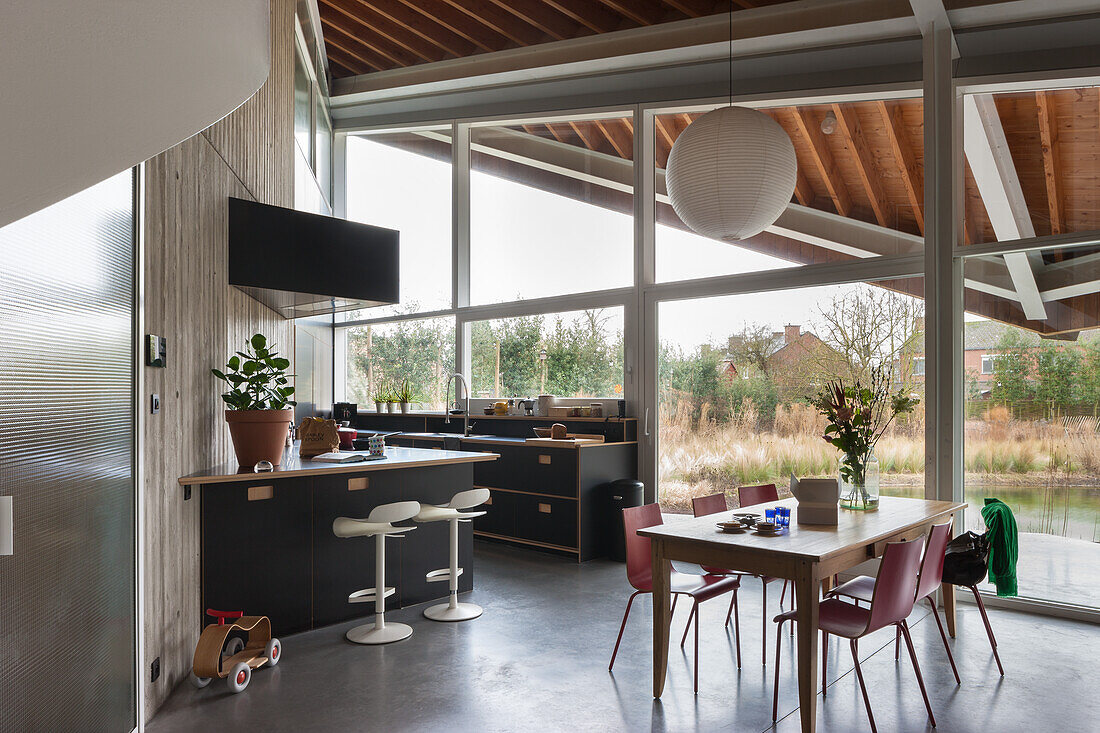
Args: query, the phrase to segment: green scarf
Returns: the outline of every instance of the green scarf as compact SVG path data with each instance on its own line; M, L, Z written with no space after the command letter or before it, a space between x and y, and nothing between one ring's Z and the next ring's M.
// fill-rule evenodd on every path
M1011 597L1017 595L1017 582L1016 567L1019 550L1017 525L1012 512L1008 505L996 498L985 498L981 514L987 528L987 535L990 541L990 552L988 561L990 581L995 584L998 597Z

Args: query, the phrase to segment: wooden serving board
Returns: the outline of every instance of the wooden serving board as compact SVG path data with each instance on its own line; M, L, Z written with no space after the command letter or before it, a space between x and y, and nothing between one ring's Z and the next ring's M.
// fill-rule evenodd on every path
M604 436L600 435L576 434L570 434L564 439L542 438L526 438L525 442L534 444L551 446L555 445L566 446L574 446L578 444L598 444L604 442Z

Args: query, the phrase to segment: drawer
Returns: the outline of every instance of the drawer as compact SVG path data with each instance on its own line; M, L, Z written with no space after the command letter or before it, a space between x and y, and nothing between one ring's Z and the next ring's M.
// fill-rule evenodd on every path
M473 525L475 530L501 536L514 537L516 526L516 494L504 491L491 491L490 501L475 510L486 511L486 515L473 519Z
M522 447L503 445L495 445L491 446L474 444L466 444L464 449L478 451L486 450L499 456L498 460L475 463L474 468L474 485L495 488L509 488L519 490L530 490L524 477L520 475L519 461L522 451L527 450Z
M577 500L515 494L516 509L515 516L517 538L571 548L577 547Z
M516 474L521 476L525 484L521 490L537 493L577 497L577 449L567 448L548 448L531 446L524 449Z

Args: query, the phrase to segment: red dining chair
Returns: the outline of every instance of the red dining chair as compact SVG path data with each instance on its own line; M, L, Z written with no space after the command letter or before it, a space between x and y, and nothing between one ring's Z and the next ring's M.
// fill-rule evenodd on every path
M934 595L942 583L944 558L947 545L951 538L952 522L932 526L921 564L914 603L927 600L935 620L957 684L961 681L945 631L939 616ZM858 576L829 591L828 596L846 596L858 601L870 602L873 595L876 579L869 576ZM895 661L900 657L901 628L896 631L895 648Z
M738 497L740 509L761 504L778 502L779 498L776 484L766 484L764 485L738 487ZM770 576L756 575L762 582L762 664L766 666L768 617L767 608L767 593L768 585L780 579ZM783 607L785 596L790 580L783 580L780 602L781 610Z
M692 499L693 514L696 518L715 514L726 511L726 502L724 494L720 493ZM733 615L735 629L737 669L741 669L741 658L739 620L739 612L736 602L736 591L731 598L730 606L727 613L726 626L728 627L731 614ZM715 566L700 565L706 574L721 575L740 578L745 573ZM764 612L766 617L766 606Z
M879 580L875 585L869 609L834 598L828 598L821 602L819 609L819 627L822 632L822 668L823 690L827 672L828 642L829 633L849 639L856 675L866 707L872 733L878 733L858 657L858 639L887 626L895 625L904 636L931 726L935 728L936 724L916 657L906 619L913 609L923 542L919 539L913 541L888 543L882 558ZM773 700L773 722L777 717L781 633L777 634L775 677ZM776 617L778 624L796 619L796 611L788 611Z
M613 668L625 627L634 599L640 594L653 592L650 540L637 534L637 530L663 524L659 506L654 504L622 509L624 529L628 581L635 590L629 599L609 666L610 672ZM671 570L670 587L674 598L684 594L691 597L693 606L681 645L683 647L693 617L695 620L694 669L694 691L698 693L698 660L699 638L698 605L702 602L729 592L736 593L740 583L739 578L708 574L696 575Z

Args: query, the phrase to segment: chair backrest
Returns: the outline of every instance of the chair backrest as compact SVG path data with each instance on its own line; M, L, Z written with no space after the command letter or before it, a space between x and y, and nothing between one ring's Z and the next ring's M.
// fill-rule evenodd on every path
M727 510L726 500L723 492L706 496L693 498L692 501L693 513L696 518L722 512Z
M651 544L650 539L636 534L638 529L664 524L658 503L622 509L628 580L637 591L652 591Z
M874 589L866 633L895 623L911 614L914 604L918 569L920 565L921 553L924 544L923 537L911 541L887 543L882 559Z
M418 514L422 508L418 501L403 501L380 505L373 509L368 516L367 521L374 523L392 523L410 519Z
M778 501L778 492L775 483L755 486L744 486L738 488L739 506L744 507Z
M484 504L490 498L491 494L489 489L481 488L477 488L460 492L454 495L448 505L449 508L460 510L470 508Z
M949 522L931 527L920 569L915 599L921 600L935 591L942 583L944 561L946 548L950 539L953 523Z

